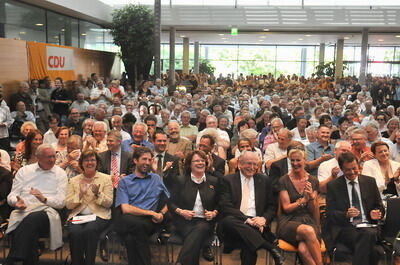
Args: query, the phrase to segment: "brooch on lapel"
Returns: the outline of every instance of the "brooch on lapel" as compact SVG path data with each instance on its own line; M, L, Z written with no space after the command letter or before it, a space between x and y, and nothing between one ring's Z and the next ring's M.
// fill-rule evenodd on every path
M213 185L209 185L210 190L211 189L214 189L214 186Z

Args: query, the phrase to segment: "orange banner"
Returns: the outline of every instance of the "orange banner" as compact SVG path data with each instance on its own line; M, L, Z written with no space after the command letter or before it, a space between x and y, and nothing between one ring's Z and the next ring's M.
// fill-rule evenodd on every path
M30 75L30 79L41 79L48 76L52 79L59 77L63 78L65 80L74 80L76 76L75 75L74 50L72 47L61 46L57 45L43 43L33 42L27 42L28 55Z

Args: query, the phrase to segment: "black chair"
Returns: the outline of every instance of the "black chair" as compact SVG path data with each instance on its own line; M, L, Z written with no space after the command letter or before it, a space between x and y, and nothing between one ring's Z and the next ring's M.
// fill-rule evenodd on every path
M397 234L399 233L400 229L400 198L396 197L397 198L390 198L386 200L386 206L387 204L386 212L386 216L382 231L382 239L388 242L387 246L393 246L396 240ZM394 253L393 248L390 249L392 254L391 256L393 261L393 257Z

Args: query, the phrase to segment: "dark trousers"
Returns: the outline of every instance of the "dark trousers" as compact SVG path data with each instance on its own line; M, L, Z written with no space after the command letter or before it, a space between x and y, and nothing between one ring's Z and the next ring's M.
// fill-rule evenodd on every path
M364 228L358 229L354 227L344 227L338 236L336 240L345 245L349 248L353 250L353 256L352 265L377 265L379 261L379 254L376 249L377 237L377 232L378 232L376 228Z
M178 234L182 236L184 240L182 248L178 258L178 262L182 263L182 265L198 265L199 261L201 248L203 247L210 235L212 227L211 223L202 218L195 218L190 221L184 222L186 223L176 228L178 233Z
M237 247L241 248L240 256L242 265L255 265L257 261L257 250L262 247L267 248L265 249L270 250L275 246L264 237L265 234L261 234L257 229L246 224L241 220L232 216L226 216L221 220L220 224L223 235L223 238L225 246L232 244L236 244L228 247L230 247L229 251L230 251Z
M101 232L107 227L109 220L102 219L97 217L95 221L82 224L72 224L69 228L69 232L70 248L72 265L95 265L95 260L97 248L97 243Z
M39 212L34 212L25 217L15 230L11 234L11 248L9 254L7 258L7 264L16 261L23 261L23 265L34 265L38 264L39 258L39 252L38 254L39 245L38 241L40 237L47 237L49 233L49 220L47 214L43 211L37 211Z
M149 242L149 237L155 232L156 224L152 222L151 217L147 216L136 216L128 214L121 214L118 219L115 223L115 229L118 234L122 237L126 245L128 256L128 265L151 265L151 256Z

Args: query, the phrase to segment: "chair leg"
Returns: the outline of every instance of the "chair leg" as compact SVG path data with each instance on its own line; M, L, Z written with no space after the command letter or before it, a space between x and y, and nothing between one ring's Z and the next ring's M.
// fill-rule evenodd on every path
M332 254L332 265L335 265L336 252L336 248L334 248Z

